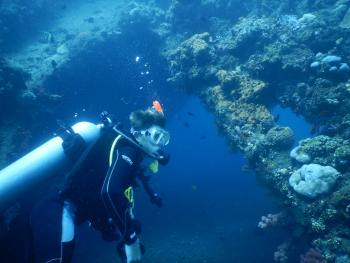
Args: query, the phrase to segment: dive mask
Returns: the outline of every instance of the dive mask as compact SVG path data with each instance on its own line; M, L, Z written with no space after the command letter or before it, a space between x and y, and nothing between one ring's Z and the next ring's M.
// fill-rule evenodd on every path
M170 136L169 132L158 126L154 125L149 128L141 131L141 134L148 138L149 138L151 144L156 145L154 146L162 147L166 146L169 142L170 140Z

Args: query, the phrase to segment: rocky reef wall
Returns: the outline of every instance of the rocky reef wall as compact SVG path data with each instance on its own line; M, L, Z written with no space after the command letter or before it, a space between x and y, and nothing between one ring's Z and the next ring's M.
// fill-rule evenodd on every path
M349 228L347 222L350 201L345 193L348 189L350 170L349 103L350 99L349 84L349 29L347 25L350 4L346 1L253 1L246 4L254 9L247 11L246 7L242 7L241 16L226 17L215 14L209 21L220 20L220 23L210 23L191 35L184 29L183 37L169 35L167 42L177 42L176 47L168 48L163 54L168 60L170 76L168 80L170 84L199 96L215 115L219 129L226 138L231 148L241 150L248 160L250 168L256 171L258 177L279 195L285 211L293 219L289 226L294 242L303 237L309 240L310 246L318 247L327 262L337 262L349 255ZM276 104L290 108L307 119L313 126L314 137L299 142L299 146L293 150L294 135L291 127L280 127L275 117L270 112L271 106ZM228 5L228 1L213 1L220 6ZM200 1L198 9L205 6L205 1Z
M64 13L72 2L73 1L62 1L54 2L47 0L5 0L0 2L0 52L6 52L15 51L17 47L24 46L32 41L34 36L40 36L40 41L46 41L50 36L50 32L45 30L48 29L47 25L52 25L52 22Z

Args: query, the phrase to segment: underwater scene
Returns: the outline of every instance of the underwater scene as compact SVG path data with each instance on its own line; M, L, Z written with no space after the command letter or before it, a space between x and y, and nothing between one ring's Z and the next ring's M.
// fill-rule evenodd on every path
M58 0L0 0L0 263L9 263L258 263L350 263L350 0Z

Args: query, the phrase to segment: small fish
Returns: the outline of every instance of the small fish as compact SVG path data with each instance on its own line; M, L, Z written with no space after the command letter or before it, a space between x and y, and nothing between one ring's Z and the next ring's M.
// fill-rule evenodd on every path
M187 122L185 122L183 123L184 127L189 128L190 126L191 125Z
M205 135L203 135L199 138L202 140L206 139L208 137Z
M205 23L209 21L208 19L209 18L205 16L201 16L200 19L203 23Z
M84 20L84 21L90 23L94 23L95 20L94 17L90 17L85 19Z
M267 233L261 229L262 228L257 227L255 229L254 227L253 234L253 235L258 237L261 236L265 235Z
M319 114L319 115L324 117L325 116L329 115L331 112L327 110L322 110L324 111L320 111Z
M123 97L120 99L121 102L127 105L130 103Z
M57 119L56 122L59 128L65 129L66 127L66 126L65 122L59 119Z
M252 170L251 166L250 168L249 165L245 164L241 167L241 171L244 172L251 172Z
M309 131L311 135L314 135L317 131L318 128L317 125L312 125Z
M278 115L274 116L274 121L277 122L280 120L280 114L276 114Z
M51 66L55 69L56 69L58 64L55 60L51 60Z
M192 117L193 117L197 116L193 113L188 111L187 114L188 115Z

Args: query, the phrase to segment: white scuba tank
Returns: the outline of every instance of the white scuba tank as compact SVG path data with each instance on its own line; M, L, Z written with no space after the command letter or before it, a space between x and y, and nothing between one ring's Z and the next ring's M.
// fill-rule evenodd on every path
M0 171L0 212L6 208L19 198L24 193L53 176L62 168L67 164L67 157L62 146L63 140L60 136L57 136L42 145ZM92 149L89 146L94 144L100 136L102 125L98 125L88 122L80 122L72 126L73 131L81 136L87 145L86 149Z

